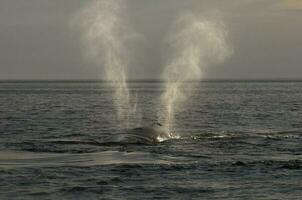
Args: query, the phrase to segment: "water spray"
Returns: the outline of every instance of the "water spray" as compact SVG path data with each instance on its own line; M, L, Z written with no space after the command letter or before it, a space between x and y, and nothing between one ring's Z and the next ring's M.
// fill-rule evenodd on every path
M232 54L232 50L229 46L227 40L227 34L226 27L218 17L203 15L196 15L189 13L187 13L182 15L175 21L167 38L168 50L169 54L167 57L162 79L165 81L165 89L160 98L162 107L159 112L159 120L163 122L168 132L172 135L174 127L175 116L178 111L184 106L187 98L191 95L193 84L184 84L190 81L200 80L202 76L202 69L209 66L223 62L226 59Z
M117 111L117 115L121 128L128 128L136 120L131 118L138 118L136 106L130 103L130 92L127 83L127 67L129 64L129 56L127 54L128 50L126 46L128 42L138 37L138 34L133 31L130 27L131 27L127 21L125 0L92 0L89 5L76 19L76 23L80 24L84 32L84 42L88 56L100 66L105 69L105 77L114 90L113 100Z

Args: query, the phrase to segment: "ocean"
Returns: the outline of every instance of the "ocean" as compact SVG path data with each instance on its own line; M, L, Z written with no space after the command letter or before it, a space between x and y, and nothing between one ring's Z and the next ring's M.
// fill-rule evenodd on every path
M24 81L8 82L2 81L0 85L0 199L159 199L302 199L302 82L296 81L212 81L190 82L185 84L192 84L193 92L184 105L180 108L175 117L175 130L180 137L155 144L131 143L102 143L103 140L117 134L121 134L112 97L113 91L108 82L62 81ZM137 96L137 106L141 112L143 125L156 123L159 98L163 91L163 83L154 81L133 81L128 83L131 92Z

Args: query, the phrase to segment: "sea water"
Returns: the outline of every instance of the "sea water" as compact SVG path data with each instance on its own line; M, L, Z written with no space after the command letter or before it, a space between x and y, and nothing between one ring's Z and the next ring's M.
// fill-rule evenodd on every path
M296 81L218 81L186 82L183 87L195 88L185 107L179 109L175 116L174 130L181 138L168 140L155 145L143 144L119 144L103 145L101 141L121 132L112 99L115 89L107 82L33 82L19 82L0 82L0 199L302 199L302 82ZM147 126L157 122L158 99L165 89L164 82L146 81L144 82L128 82L130 92L137 94L137 105L142 113L142 124Z

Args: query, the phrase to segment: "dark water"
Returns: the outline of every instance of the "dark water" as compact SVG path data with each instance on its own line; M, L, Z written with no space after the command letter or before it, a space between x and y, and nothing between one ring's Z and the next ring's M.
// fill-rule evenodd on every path
M99 141L118 132L114 108L112 104L112 91L106 83L98 82L59 82L55 83L47 82L7 83L1 82L0 90L0 199L302 199L302 82L212 82L190 83L195 85L193 95L185 108L181 109L177 116L176 127L181 138L166 141L156 145L131 144L127 145L101 145ZM162 91L162 83L152 82L131 82L130 86L133 93L137 93L139 102L143 115L143 122L155 121L158 98Z

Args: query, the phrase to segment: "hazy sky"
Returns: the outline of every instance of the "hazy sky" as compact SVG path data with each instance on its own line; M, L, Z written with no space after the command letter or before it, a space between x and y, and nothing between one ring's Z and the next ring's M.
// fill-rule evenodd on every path
M302 78L302 0L160 0L127 0L128 14L135 30L145 36L134 58L130 73L130 78L159 78L163 70L164 38L168 32L172 22L182 12L189 11L200 13L212 11L219 12L228 28L230 38L234 51L233 56L226 62L217 66L210 67L204 70L204 78L227 78L248 79ZM102 77L102 69L84 57L81 33L71 22L77 14L90 1L76 0L0 0L0 79L93 79Z

